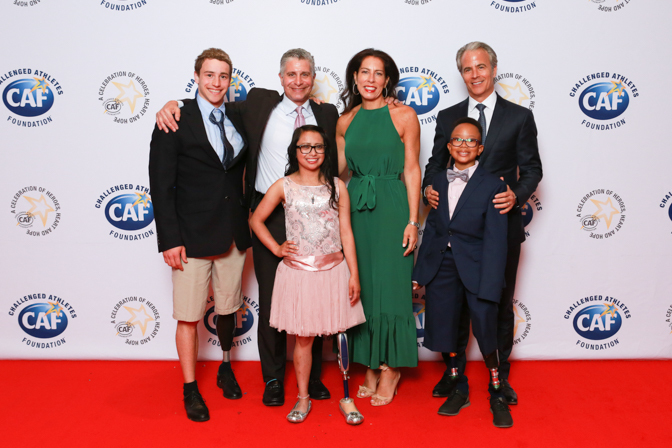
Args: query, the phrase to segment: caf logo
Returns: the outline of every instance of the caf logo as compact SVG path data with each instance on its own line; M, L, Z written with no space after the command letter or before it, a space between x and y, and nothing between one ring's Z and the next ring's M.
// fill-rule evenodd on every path
M521 208L521 213L525 229L525 233L526 237L530 236L527 226L532 222L535 213L543 210L542 204L536 195L532 194L528 200Z
M44 349L57 347L66 343L66 339L62 335L66 330L70 320L77 317L75 309L67 302L58 296L43 294L31 294L20 298L10 307L9 315L14 316L18 314L17 318L19 327L26 333L27 337L23 337L21 343L25 344L30 347Z
M132 72L121 71L117 71L106 77L101 84L98 91L98 100L101 104L102 112L103 115L112 117L113 122L120 124L127 124L136 122L147 113L150 102L149 96L150 92L147 84L142 77Z
M506 13L520 13L529 11L536 8L536 2L533 0L488 0L491 7L498 11Z
M2 98L5 106L14 116L10 115L6 121L21 127L39 127L52 122L52 117L46 114L51 110L55 102L55 95L63 95L63 90L57 80L49 74L39 70L25 69L11 70L0 76L0 85L9 82L2 91ZM18 78L12 80L13 76Z
M503 98L513 103L527 108L531 110L534 109L536 95L533 87L531 83L527 78L515 73L510 72L499 74L495 79L495 85L497 93Z
M247 74L243 71L234 67L232 73L229 88L224 97L224 102L226 103L240 101L244 101L246 98L248 93L255 85L254 80ZM194 97L197 94L198 86L192 77L185 87L185 93L194 93Z
M425 313L425 296L420 297L419 293L413 293L412 308L416 323L417 338L418 342L418 347L422 346L424 339Z
M594 3L598 5L597 10L604 12L613 12L622 10L626 5L630 3L631 0L590 0Z
M244 295L242 306L236 311L235 318L236 324L234 334L233 347L244 345L252 341L251 336L247 334L253 327L255 320L258 316L259 310L259 306L255 301ZM203 320L204 325L208 332L212 334L215 338L209 338L208 341L211 345L221 346L217 335L216 324L218 315L215 312L214 297L210 296L208 299L208 307Z
M49 190L44 187L28 186L18 191L13 197L10 206L10 213L12 213L16 221L15 227L25 231L26 235L37 236L43 236L50 235L57 228L60 223L61 217L61 207L59 202L55 195Z
M667 213L668 218L672 221L672 191L668 192L668 194L667 192L661 200L659 205L661 209L665 210L666 207L667 209Z
M514 325L514 339L513 344L516 345L526 339L530 333L532 324L531 323L532 318L528 307L520 301L513 299L513 308L515 316Z
M607 239L613 236L623 228L625 218L626 206L621 196L611 190L600 189L596 189L583 196L576 208L576 216L579 221L580 228L588 234L590 238L597 239Z
M153 205L148 188L140 185L122 184L109 189L100 194L95 204L96 208L103 209L106 220L114 228L109 231L109 235L122 240L137 240L146 238L154 234L154 229L146 229L154 221ZM138 232L136 233L124 233L122 232Z
M579 80L569 92L569 97L578 98L578 105L580 110L588 119L584 118L580 124L591 130L611 130L626 125L626 120L621 117L629 107L631 99L639 96L638 90L633 82L626 77L617 73L599 72L587 76Z
M340 112L344 110L344 105L340 96L340 95L344 88L344 84L339 75L333 70L327 67L321 66L316 66L315 69L316 74L314 84L311 95L319 99L323 102L327 102L335 105Z
M432 113L438 108L442 93L446 94L450 91L445 80L435 72L430 69L410 66L400 68L400 75L402 76L396 88L396 92L398 99L406 105L412 107L418 116L421 124L428 124L436 121L436 114Z
M107 9L114 11L132 11L138 9L147 4L147 0L104 0L99 4Z
M580 336L575 345L588 350L602 350L612 348L620 343L616 336L622 327L625 319L631 318L631 313L627 306L613 297L598 295L585 297L571 305L565 313L564 318L572 321L573 330Z
M133 346L144 345L153 340L158 334L160 327L160 314L155 304L142 297L132 296L123 299L114 305L111 315L111 323L116 336L125 340L125 344Z

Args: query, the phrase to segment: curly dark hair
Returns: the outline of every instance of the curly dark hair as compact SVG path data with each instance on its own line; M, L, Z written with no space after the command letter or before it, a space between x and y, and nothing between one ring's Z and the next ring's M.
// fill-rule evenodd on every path
M387 87L387 98L391 97L397 99L396 88L399 81L400 75L397 65L391 57L383 51L369 48L361 51L352 57L347 66L345 74L346 87L341 94L341 99L346 106L343 113L347 113L362 102L361 95L354 95L354 73L358 72L364 59L370 55L379 59L384 63L385 76L390 78Z
M320 135L325 146L324 160L320 168L320 173L323 178L328 188L330 195L330 206L336 210L338 207L338 202L336 198L336 190L335 185L336 169L332 165L332 157L331 153L337 148L331 148L327 143L327 137L325 131L321 127L313 125L305 125L298 128L294 131L290 145L288 147L288 163L285 172L285 177L300 170L297 155L297 144L301 136L305 132L315 132Z

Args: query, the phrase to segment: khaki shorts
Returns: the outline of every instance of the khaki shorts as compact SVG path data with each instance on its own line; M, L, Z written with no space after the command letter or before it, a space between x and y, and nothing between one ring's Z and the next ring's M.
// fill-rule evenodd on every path
M179 321L194 322L204 318L211 279L214 298L216 314L226 315L237 311L242 304L242 273L246 256L246 251L238 251L234 242L228 252L224 254L205 258L187 258L188 262L183 264L184 271L177 269L172 269L173 291L173 318Z

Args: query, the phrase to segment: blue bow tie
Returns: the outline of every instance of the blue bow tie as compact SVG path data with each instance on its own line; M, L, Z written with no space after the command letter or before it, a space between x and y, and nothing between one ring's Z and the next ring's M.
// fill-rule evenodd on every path
M461 179L464 183L468 182L469 178L469 174L467 170L460 172L456 172L452 169L447 169L446 176L447 174L447 179L449 183L454 181L456 179Z

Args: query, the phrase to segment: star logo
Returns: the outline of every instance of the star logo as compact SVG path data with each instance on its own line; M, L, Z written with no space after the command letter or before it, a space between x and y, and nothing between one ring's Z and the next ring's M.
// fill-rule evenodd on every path
M607 229L611 228L610 227L613 216L621 213L613 205L611 198L610 196L604 203L595 199L591 199L594 205L598 207L598 210L592 215L598 218L604 218L607 225Z
M138 98L142 98L143 94L138 91L134 85L133 80L129 80L129 84L125 85L121 83L113 81L112 82L120 91L119 95L115 99L119 102L126 102L129 106L133 114Z
M605 303L604 305L606 309L605 310L605 311L600 314L600 318L601 317L607 314L611 314L611 318L615 318L616 312L620 311L619 310L616 306L617 305L613 304Z
M128 324L135 326L135 325L139 326L144 337L149 322L154 321L152 317L148 315L144 305L139 305L141 306L137 309L127 306L123 307L131 314L131 318L128 319Z
M517 306L513 307L515 313L514 330L514 338L517 333L519 324L527 322L526 321L526 319L522 316L520 315L519 310Z
M43 93L46 93L47 89L49 85L45 80L44 76L42 79L36 78L34 78L37 83L31 90L30 92L32 92L38 89L42 89Z
M613 85L612 89L606 94L609 95L614 92L618 91L618 97L623 96L624 92L624 87L625 87L622 82L623 81L610 81Z
M150 196L146 193L139 193L135 192L136 196L139 196L136 200L132 205L133 207L140 203L144 204L143 205L143 208L148 208L151 201L151 200Z
M236 91L240 90L240 86L241 80L239 76L238 75L234 75L231 77L230 86L234 87Z
M51 314L52 312L56 314L59 318L61 313L63 309L58 302L48 302L51 306L51 307L45 314L45 316Z
M38 216L42 219L43 226L47 226L46 225L48 218L48 214L55 211L51 206L47 204L45 197L42 194L39 199L33 198L26 196L23 197L30 203L32 207L27 213L33 216Z
M419 90L425 87L427 88L429 92L432 92L435 84L434 80L429 76L422 76L423 75L420 76L423 81L417 88L417 90Z
M523 92L520 82L517 82L515 86L511 86L500 82L499 86L504 90L505 94L502 98L518 105L522 105L522 102L531 98Z
M338 93L338 89L333 86L330 81L328 75L322 75L322 79L316 79L311 95L318 98L324 102L330 102L331 96Z

